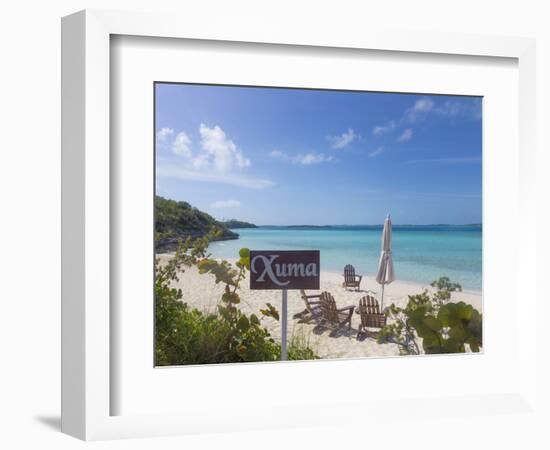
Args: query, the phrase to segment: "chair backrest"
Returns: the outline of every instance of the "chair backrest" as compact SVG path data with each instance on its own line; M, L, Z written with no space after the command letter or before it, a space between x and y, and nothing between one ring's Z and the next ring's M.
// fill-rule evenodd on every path
M361 321L362 326L367 327L374 327L381 328L386 325L386 316L380 312L380 308L377 300L371 295L363 296L359 301L359 309Z
M321 310L324 318L331 322L338 322L338 314L335 300L333 296L328 292L325 291L321 293L320 302L321 300Z
M344 278L346 282L355 282L355 267L349 264L345 266L344 271Z
M300 290L300 294L303 301L305 305L307 310L310 311L311 306L310 305L309 300L307 297L305 290L301 289Z
M378 302L374 297L370 295L366 295L359 300L359 312L367 314L380 314L380 310Z

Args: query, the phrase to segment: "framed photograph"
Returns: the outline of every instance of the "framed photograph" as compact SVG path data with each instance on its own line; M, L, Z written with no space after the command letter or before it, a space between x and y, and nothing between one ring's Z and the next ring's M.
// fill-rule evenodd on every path
M162 15L85 11L63 18L63 343L62 431L87 440L335 423L390 420L396 404L405 405L408 412L428 419L433 405L467 418L473 404L486 415L499 412L503 405L518 414L532 409L536 395L536 355L526 343L535 338L536 291L530 276L535 259L534 200L529 194L534 166L534 43L528 39L386 32L330 35L243 27L206 32L196 23Z
M199 364L303 360L476 352L482 351L482 97L272 87L188 84L155 82L155 231L156 235L155 364L162 366Z

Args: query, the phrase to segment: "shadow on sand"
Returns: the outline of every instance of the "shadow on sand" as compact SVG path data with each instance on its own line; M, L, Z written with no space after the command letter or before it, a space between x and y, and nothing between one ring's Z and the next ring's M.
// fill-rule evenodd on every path
M325 325L321 323L319 323L313 328L312 332L317 335L321 335L328 331L331 338L337 338L341 337L356 338L358 330L354 328L349 328L346 326L341 327L337 329L332 328Z

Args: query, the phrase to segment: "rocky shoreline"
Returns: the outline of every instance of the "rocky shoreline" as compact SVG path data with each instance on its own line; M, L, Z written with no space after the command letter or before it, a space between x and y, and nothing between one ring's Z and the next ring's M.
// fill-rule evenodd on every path
M175 252L177 249L180 241L184 241L186 239L190 236L193 240L194 239L205 236L207 233L197 230L193 230L186 234L158 239L155 245L155 249L156 253L168 253ZM239 234L229 230L224 230L220 236L210 239L213 241L217 241L234 240L239 238Z

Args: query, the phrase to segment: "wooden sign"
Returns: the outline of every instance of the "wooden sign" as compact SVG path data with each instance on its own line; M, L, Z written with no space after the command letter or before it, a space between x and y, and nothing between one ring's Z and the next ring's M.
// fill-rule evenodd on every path
M273 290L276 289L283 290L294 289L319 289L320 283L320 253L318 250L306 251L254 251L250 250L250 289L258 290L263 289Z

